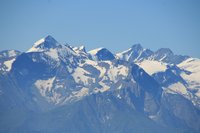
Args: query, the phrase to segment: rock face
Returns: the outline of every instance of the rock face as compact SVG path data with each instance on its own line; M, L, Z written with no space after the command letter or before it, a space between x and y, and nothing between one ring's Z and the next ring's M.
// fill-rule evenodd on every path
M1 68L0 79L0 105L1 109L0 114L0 132L42 132L62 132L96 132L94 133L111 132L121 133L136 132L196 132L200 132L200 103L199 96L200 89L198 85L200 83L198 78L199 74L199 67L198 63L199 59L195 59L185 56L174 55L170 49L161 49L155 52L148 49L143 49L140 44L134 45L128 50L115 55L105 48L100 48L87 52L84 46L78 47L73 47L69 45L63 45L59 43L50 35L36 42L28 51L23 53L15 52L11 55L4 51L0 53ZM8 68L8 60L10 64Z
M117 57L119 57L119 59L128 61L130 62L135 61L133 62L138 61L139 61L149 57L149 56L153 55L153 52L152 51L148 49L144 49L141 45L142 44L136 44L132 46L132 47L125 51L117 54Z

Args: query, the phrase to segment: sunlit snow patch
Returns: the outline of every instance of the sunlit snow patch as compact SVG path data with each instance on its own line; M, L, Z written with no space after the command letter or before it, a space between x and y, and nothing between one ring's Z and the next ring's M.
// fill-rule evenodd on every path
M4 62L4 64L7 68L6 71L10 71L12 67L12 64L15 60L15 58Z
M155 73L162 72L166 71L167 67L167 65L165 63L157 61L151 60L145 60L139 63L137 63L140 67L144 69L149 75L151 75Z

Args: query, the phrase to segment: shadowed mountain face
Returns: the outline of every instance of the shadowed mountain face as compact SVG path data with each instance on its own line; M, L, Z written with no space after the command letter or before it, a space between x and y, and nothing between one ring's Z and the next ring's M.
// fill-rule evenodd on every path
M105 48L97 48L99 49L95 49L88 52L91 56L93 60L102 61L110 60L114 60L115 58L113 54L108 50Z
M34 44L28 51L23 53L12 51L12 57L7 50L0 53L1 68L0 79L0 132L35 132L41 133L48 132L73 132L91 132L98 133L117 132L115 133L142 132L152 133L157 132L200 132L199 88L198 84L200 84L198 80L199 60L186 56L174 55L172 51L168 49L161 49L155 52L148 49L143 49L141 45L134 45L126 51L115 55L105 48L100 48L87 52L83 46L79 47L73 47L69 45L63 45L59 43L51 36L47 36Z

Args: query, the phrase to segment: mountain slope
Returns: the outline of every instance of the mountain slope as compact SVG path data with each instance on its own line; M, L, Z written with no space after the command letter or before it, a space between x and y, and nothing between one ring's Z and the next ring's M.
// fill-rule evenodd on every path
M200 108L200 102L199 104L200 98L198 94L200 90L199 85L200 82L198 77L200 77L199 68L199 60L188 56L176 55L169 49L167 48L162 48L154 52L152 52L147 56L140 56L140 58L132 58L136 56L132 55L129 55L129 53L134 53L135 51L141 53L140 55L145 55L143 54L145 50L141 45L136 44L129 49L130 50L117 54L118 56L119 54L121 59L129 61L130 62L134 62L144 69L148 74L152 75L157 82L163 87L168 89L176 93L178 93L182 95L186 98L193 102L193 104L199 108ZM128 57L126 56L130 56L128 60L124 57Z
M9 70L2 69L0 76L0 106L1 108L0 115L1 120L0 125L1 132L66 132L67 129L71 132L130 132L131 130L139 132L155 132L159 131L174 132L196 132L200 131L200 120L198 91L192 92L190 86L194 85L187 78L188 75L198 75L198 60L185 60L181 62L184 64L173 64L175 57L170 50L166 50L163 55L159 52L154 52L147 49L143 49L141 45L135 45L126 51L116 55L113 54L105 48L97 49L87 52L83 46L79 47L74 47L58 43L53 37L47 36L36 42L28 51L15 56L13 61ZM14 115L17 111L19 117Z
M145 117L140 113L131 109L130 106L125 103L121 100L115 97L108 93L104 94L98 93L85 98L82 100L70 105L57 108L46 113L36 114L34 113L30 115L26 112L21 115L27 115L25 120L22 119L20 125L21 128L18 128L14 130L15 133L22 132L36 132L41 133L46 132L51 133L58 132L63 133L67 131L72 133L89 132L101 133L114 132L118 133L141 132L151 133L158 132L176 132L181 130L172 129L161 126L157 124L151 120ZM6 128L10 128L8 124L6 124L6 127L1 128L1 131L5 131L7 132ZM13 128L11 128L10 132L13 132ZM143 128L141 128L141 123L142 125Z

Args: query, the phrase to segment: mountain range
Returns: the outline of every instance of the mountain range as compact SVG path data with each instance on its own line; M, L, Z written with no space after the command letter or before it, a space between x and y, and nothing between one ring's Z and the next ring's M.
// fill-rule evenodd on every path
M49 35L36 42L30 49L25 52L21 52L16 50L5 50L0 52L0 133L20 133L24 132L33 133L91 133L152 133L169 132L192 133L196 133L200 132L200 59L188 56L176 55L168 48L162 48L154 52L149 49L143 48L140 44L136 44L127 50L120 53L114 54L105 48L98 48L87 52L84 46L76 47L65 44L61 44Z

